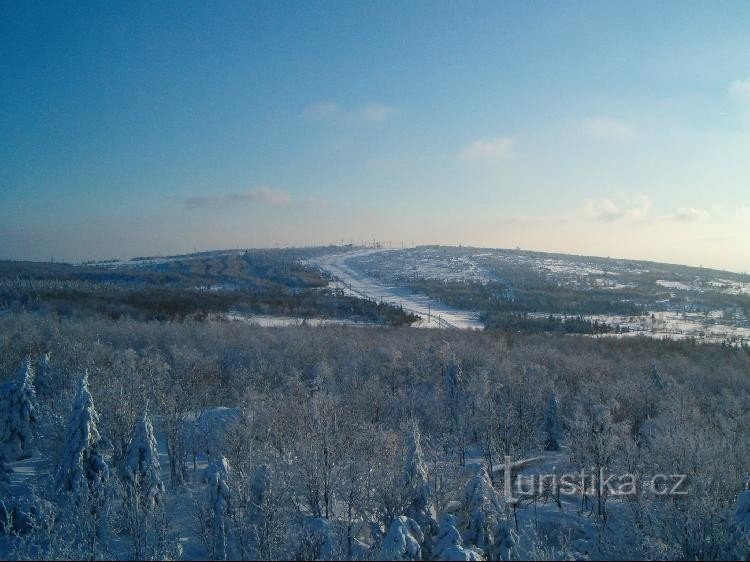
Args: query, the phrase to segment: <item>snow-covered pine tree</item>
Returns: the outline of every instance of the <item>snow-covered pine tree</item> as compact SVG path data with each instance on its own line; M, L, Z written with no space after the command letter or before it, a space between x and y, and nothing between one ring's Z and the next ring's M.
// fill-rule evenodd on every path
M449 430L458 454L461 466L465 464L465 457L466 447L464 430L466 400L462 368L455 354L451 352L443 372L442 387L448 415Z
M405 493L407 501L406 515L418 522L424 531L436 524L431 513L431 492L428 477L428 472L421 444L421 435L417 421L412 419L407 437L406 460L403 477Z
M732 539L734 552L730 554L741 560L750 560L750 479L745 484L745 489L739 493L737 500L737 506L732 524L733 535Z
M2 488L2 486L8 484L10 481L10 476L13 472L13 469L9 465L3 455L0 452L0 491Z
M35 389L41 400L56 391L53 379L53 373L51 363L51 352L40 354L37 358L35 366L35 374L34 383Z
M150 509L162 503L164 491L164 487L160 474L161 469L158 457L157 443L154 434L152 424L146 411L144 410L140 419L136 424L126 451L125 461L122 471L122 477L126 487L126 491L130 500L139 502L139 507Z
M462 538L457 528L457 524L455 516L445 513L441 518L437 534L432 549L435 560L448 561L477 561L482 559L479 553L469 548L464 548Z
M109 469L103 455L103 451L106 445L97 428L99 416L94 406L88 385L88 372L86 371L81 379L67 427L63 450L55 480L55 484L59 501L63 506L72 509L88 506L89 514L93 521L97 522L96 529L100 536L105 530L110 505Z
M650 373L651 382L654 387L659 390L664 389L664 383L663 378L658 369L656 364L656 360L654 359L651 364Z
M269 469L268 465L261 464L256 467L250 480L248 499L248 505L246 514L247 520L247 525L249 529L249 547L252 558L260 558L260 554L267 539L268 533L266 517L266 511L268 499L268 492L270 484Z
M379 555L379 560L409 561L420 560L422 557L422 544L424 540L424 536L418 523L412 519L404 516L400 516L394 519L386 536L383 541Z
M299 510L291 499L293 492L293 483L275 480L272 465L260 464L252 471L245 499L234 500L233 513L234 528L240 533L238 540L241 558L269 560L289 558L293 554L294 542L289 540L290 526L297 526Z
M210 520L207 536L208 542L208 550L213 560L227 560L227 537L231 504L231 493L228 481L230 469L229 464L223 455L219 455L216 461L207 468L206 475L208 486L207 496Z
M560 441L562 437L562 427L559 410L559 399L554 391L550 393L546 410L544 416L544 441L545 450L552 451L558 451L560 448Z
M486 471L481 465L477 464L475 468L475 474L467 484L465 491L466 504L466 529L463 536L467 544L475 546L492 559L507 559L517 542L517 538L514 532L510 527L504 514L503 501L493 486Z
M4 456L6 460L11 461L20 460L32 456L34 429L37 421L35 389L33 385L34 371L31 361L27 359L21 365L14 382L5 383L0 388L0 456Z
M300 536L300 543L296 552L295 559L300 560L331 560L336 559L335 545L335 541L331 526L327 519L319 517L307 517L303 520Z

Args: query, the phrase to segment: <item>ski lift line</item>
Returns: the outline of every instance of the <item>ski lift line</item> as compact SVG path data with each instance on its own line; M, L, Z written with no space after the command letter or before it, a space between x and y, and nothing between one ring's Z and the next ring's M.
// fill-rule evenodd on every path
M354 289L351 285L344 282L338 277L334 276L334 280L346 290L359 297L372 302L379 302L375 299L374 299L365 293L357 289ZM428 323L435 321L439 327L450 329L458 329L458 328L438 315L430 314L428 319ZM380 303L389 304L393 306L399 306L404 310L420 317L424 316L424 313L398 303L386 301L381 298Z

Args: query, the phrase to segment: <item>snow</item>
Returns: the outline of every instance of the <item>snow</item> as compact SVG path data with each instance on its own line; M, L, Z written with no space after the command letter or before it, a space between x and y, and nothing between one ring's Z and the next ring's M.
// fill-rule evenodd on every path
M244 322L262 327L306 326L320 326L335 325L358 326L381 326L381 324L366 322L361 322L345 319L337 319L317 317L303 318L279 315L249 314L236 311L230 311L224 316L227 320Z
M385 284L355 268L350 262L362 257L378 253L389 253L395 251L387 249L367 249L340 254L332 254L311 259L310 262L332 275L336 279L332 284L333 288L341 289L347 294L378 301L401 307L407 311L419 315L423 319L415 325L419 327L434 327L468 329L482 329L483 326L475 312L458 310L439 303L426 296L414 294L406 288Z
M619 333L613 332L593 335L590 337L615 337L619 338L641 336L659 339L669 339L678 340L690 338L695 338L707 343L722 343L726 341L734 345L744 342L750 342L750 327L734 325L724 321L725 315L724 311L716 310L703 313L691 312L661 311L649 312L640 316L614 315L583 315L583 318L592 322L597 321L614 327L619 326L630 331ZM561 318L571 316L562 314L536 313L529 313L528 316L534 318L546 318L550 316Z
M378 560L391 560L395 561L418 560L422 559L422 552L420 544L424 541L424 536L420 527L414 520L404 516L400 516L395 518L383 542Z
M682 282L674 281L660 280L656 280L655 283L663 287L668 288L681 290L685 290L685 291L694 289L695 288Z

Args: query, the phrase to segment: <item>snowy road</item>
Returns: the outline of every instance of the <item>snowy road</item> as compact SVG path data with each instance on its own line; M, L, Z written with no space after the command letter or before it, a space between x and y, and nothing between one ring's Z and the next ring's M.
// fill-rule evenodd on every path
M351 267L348 263L349 259L376 252L387 252L392 250L384 249L366 249L346 253L321 256L310 260L310 262L334 276L336 280L331 286L343 289L346 294L385 302L403 308L420 316L423 320L413 325L420 327L436 327L466 329L482 329L483 326L475 312L455 309L435 301L426 296L412 293L407 288L387 285Z

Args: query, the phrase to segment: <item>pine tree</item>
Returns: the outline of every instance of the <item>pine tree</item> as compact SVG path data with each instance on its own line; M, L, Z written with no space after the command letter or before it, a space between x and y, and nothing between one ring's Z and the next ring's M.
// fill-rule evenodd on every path
M53 373L51 363L51 352L39 354L36 362L34 384L38 396L42 399L54 393L55 391L55 381L53 381Z
M266 511L268 500L268 493L270 485L269 468L266 464L261 464L256 467L251 478L248 497L247 521L250 529L250 547L253 558L259 558L264 545L267 541L268 533L266 518L267 514Z
M465 411L467 402L462 369L455 353L451 352L447 363L444 369L442 382L444 398L448 415L449 430L456 446L461 465L465 464L466 445L465 440Z
M560 448L560 441L562 437L562 430L559 409L559 401L554 390L550 395L547 407L544 416L544 424L545 450L552 451L558 451Z
M444 561L473 561L482 560L482 557L475 551L470 548L464 548L461 535L457 528L457 523L454 515L448 514L444 514L441 518L436 538L432 550L436 559Z
M467 543L476 547L493 559L507 559L514 548L517 541L517 537L508 524L504 514L503 501L494 488L485 469L480 465L476 465L474 477L469 481L465 489L466 505L466 529L463 537Z
M750 538L750 480L746 483L746 488L738 494L737 503L737 507L735 512L733 525L742 533Z
M0 454L0 490L2 490L2 486L10 483L10 476L13 472L13 469L11 468L2 454Z
M403 477L404 487L407 504L405 513L407 517L415 520L425 532L437 526L431 513L431 492L428 480L428 473L421 445L421 436L417 422L413 420L407 439L407 447L406 460Z
M658 369L656 364L656 360L652 360L650 372L650 376L652 384L658 391L664 388L664 383L663 378L660 373Z
M88 385L88 371L82 377L74 402L67 429L62 456L56 476L55 483L61 503L74 507L89 506L90 515L99 522L105 525L109 510L109 469L102 453L106 445L97 428L99 416L94 406ZM97 531L101 534L105 529L99 524Z
M208 484L208 490L207 497L211 519L208 539L210 543L209 549L213 559L227 560L227 537L231 507L231 493L228 481L230 469L228 462L224 456L220 454L216 461L206 470L206 477Z
M319 517L306 517L303 521L302 525L300 545L297 549L295 558L299 560L329 560L336 559L334 540L330 523L327 519Z
M143 507L150 509L162 503L164 491L164 486L160 475L161 469L158 457L157 443L154 434L152 424L145 409L140 419L136 424L126 451L125 462L122 472L122 476L128 494L132 500L136 501Z
M169 521L166 514L165 490L160 474L161 469L158 457L157 443L154 435L152 423L145 409L134 427L125 452L125 457L121 472L124 495L121 507L122 520L132 547L131 555L133 559L172 559L179 556L181 548L176 536L169 531Z
M31 361L27 359L21 366L16 376L16 380L0 386L0 456L4 456L6 460L11 461L19 460L30 457L32 454L34 431L37 420L35 390L33 385L34 371Z
M416 521L404 516L400 516L394 519L386 536L383 541L378 559L383 560L406 561L420 560L422 557L422 550L421 546L424 540L424 536L420 527Z

